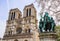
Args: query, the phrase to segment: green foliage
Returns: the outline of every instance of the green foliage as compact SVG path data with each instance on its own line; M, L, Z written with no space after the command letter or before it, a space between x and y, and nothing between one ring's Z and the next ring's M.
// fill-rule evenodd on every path
M56 40L59 41L60 41L60 39Z
M60 25L59 25L55 27L57 28L55 29L60 29Z
M59 25L55 27L55 31L58 33L59 33L60 27L60 25Z
M56 40L59 41L60 41L60 40Z
M60 25L59 25L55 27L56 32L58 36L59 39L60 37ZM57 40L60 41L60 39Z

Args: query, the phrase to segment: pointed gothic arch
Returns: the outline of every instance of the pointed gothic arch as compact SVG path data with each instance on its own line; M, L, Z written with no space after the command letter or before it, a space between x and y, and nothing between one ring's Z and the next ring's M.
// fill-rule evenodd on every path
M24 40L27 41L29 40Z
M14 41L18 41L16 38Z

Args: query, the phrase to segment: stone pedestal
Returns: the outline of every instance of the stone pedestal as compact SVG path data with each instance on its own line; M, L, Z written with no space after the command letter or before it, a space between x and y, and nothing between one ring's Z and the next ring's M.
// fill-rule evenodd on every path
M40 37L39 35L40 39L40 41L57 41L57 37L56 33L40 33Z

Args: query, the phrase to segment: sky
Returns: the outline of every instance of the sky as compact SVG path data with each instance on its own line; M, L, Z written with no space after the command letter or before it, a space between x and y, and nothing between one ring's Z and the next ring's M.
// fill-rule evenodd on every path
M36 2L34 1L36 0L0 0L0 37L2 38L4 34L6 27L6 21L8 20L9 10L12 9L17 8L23 12L24 7L25 5L29 5L29 4L33 3L35 7L38 11L39 13L39 10Z

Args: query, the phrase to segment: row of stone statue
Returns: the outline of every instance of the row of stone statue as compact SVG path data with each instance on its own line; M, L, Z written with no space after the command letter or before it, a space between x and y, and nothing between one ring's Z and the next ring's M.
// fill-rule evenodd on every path
M48 12L45 12L45 15L42 17L41 18L39 24L40 32L54 32L55 28L55 23L52 17L48 16Z

